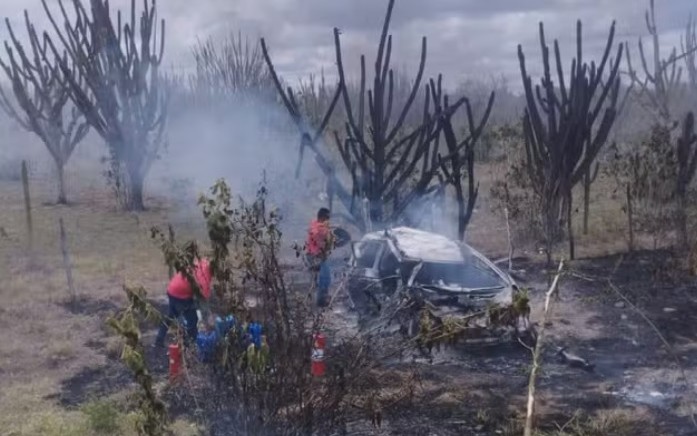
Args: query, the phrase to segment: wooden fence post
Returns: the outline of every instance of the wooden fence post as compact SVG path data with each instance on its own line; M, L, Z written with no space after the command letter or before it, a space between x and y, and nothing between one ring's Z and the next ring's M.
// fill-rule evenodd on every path
M64 227L63 219L59 217L60 243L64 266L66 272L68 287L72 304L76 303L77 299L72 273L72 267L68 250L66 234Z
M175 242L175 235L173 227L171 224L168 224L169 238L169 242L172 244L176 243ZM172 264L168 264L168 274L170 279L174 276L175 272L174 268Z
M28 174L27 165L25 160L23 160L21 166L21 174L23 186L24 194L25 205L26 215L26 222L28 234L28 246L30 250L33 248L33 228L31 212L31 207L29 187Z

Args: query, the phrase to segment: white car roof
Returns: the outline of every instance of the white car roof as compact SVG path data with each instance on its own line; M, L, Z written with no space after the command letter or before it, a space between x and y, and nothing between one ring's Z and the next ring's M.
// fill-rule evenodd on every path
M387 236L391 237L397 249L401 251L405 257L427 261L438 262L457 262L464 261L463 250L472 250L465 244L461 245L449 238L439 234L407 227L398 227L387 230ZM366 234L363 238L363 241L385 239L386 235L384 230Z

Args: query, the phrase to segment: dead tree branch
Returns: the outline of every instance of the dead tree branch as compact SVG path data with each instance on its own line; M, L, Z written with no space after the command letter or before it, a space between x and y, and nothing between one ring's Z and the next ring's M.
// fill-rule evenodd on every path
M299 160L296 173L298 178L306 147L313 152L315 161L327 178L330 193L337 196L344 205L351 203L351 195L343 186L336 174L335 169L330 160L320 149L319 145L323 138L324 133L340 98L344 84L341 79L338 83L332 99L318 125L315 125L305 117L292 88L285 89L272 63L265 40L261 38L261 44L262 52L272 80L281 98L283 104L286 108L299 131L300 135ZM330 198L330 205L333 199Z
M546 325L548 320L551 307L551 298L558 286L558 282L564 267L564 261L561 260L556 275L549 289L545 295L544 317L542 321L533 353L533 361L529 379L528 390L527 409L526 420L524 430L524 436L532 436L533 432L533 424L535 400L535 385L538 373L540 369L540 359Z
M448 151L448 156L444 159L439 156L442 171L446 179L455 189L458 213L458 239L463 241L466 229L471 219L479 190L479 183L475 182L474 168L475 158L475 147L480 138L491 113L495 96L492 90L483 117L475 124L472 108L468 99L464 99L468 123L469 133L465 138L458 140L455 135L452 123L453 112L448 111L449 106L447 95L444 99L444 113L440 119L441 127ZM463 185L465 176L467 176L468 191L466 199Z

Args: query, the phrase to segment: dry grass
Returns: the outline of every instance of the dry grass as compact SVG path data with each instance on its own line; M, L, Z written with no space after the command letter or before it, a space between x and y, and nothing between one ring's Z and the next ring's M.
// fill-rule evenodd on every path
M562 425L556 430L545 432L540 432L538 436L605 436L609 435L618 436L632 436L646 434L647 428L647 422L635 413L622 409L610 409L599 411L591 416L587 416L580 412L574 415L569 421Z
M104 353L98 353L88 346L89 341L102 335L105 313L78 312L72 314L64 304L70 298L59 244L58 219L62 217L65 223L78 297L87 301L99 301L119 305L122 300L121 286L125 283L146 285L157 296L167 277L160 253L149 237L149 226L166 224L167 217L161 206L135 216L117 211L109 194L100 186L101 193L90 185L73 196L77 203L69 207L51 205L52 191L46 180L31 179L32 208L34 227L34 249L30 254L26 247L27 237L21 183L14 181L0 181L0 225L8 237L0 236L0 272L3 303L0 313L0 325L5 333L0 338L0 426L6 435L55 435L132 434L134 415L122 411L96 406L73 410L66 409L49 397L61 393L61 382L86 368L98 367L120 351L116 340L107 339ZM188 423L180 422L175 425L178 435L198 434ZM100 431L95 430L95 419L108 421L102 426ZM110 424L112 432L104 431Z

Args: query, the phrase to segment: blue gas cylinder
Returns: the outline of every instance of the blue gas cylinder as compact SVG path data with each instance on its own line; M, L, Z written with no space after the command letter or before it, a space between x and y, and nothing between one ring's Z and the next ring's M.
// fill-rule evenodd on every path
M254 343L256 348L260 348L262 340L262 328L261 324L257 323L251 323L248 328L248 332L250 337L251 342Z
M199 332L196 341L198 357L201 362L208 362L212 361L214 356L217 340L217 334L215 330L205 332Z
M231 330L235 327L235 318L231 315L229 315L224 318L222 318L219 316L216 317L215 324L216 331L220 339L224 338L228 333Z

